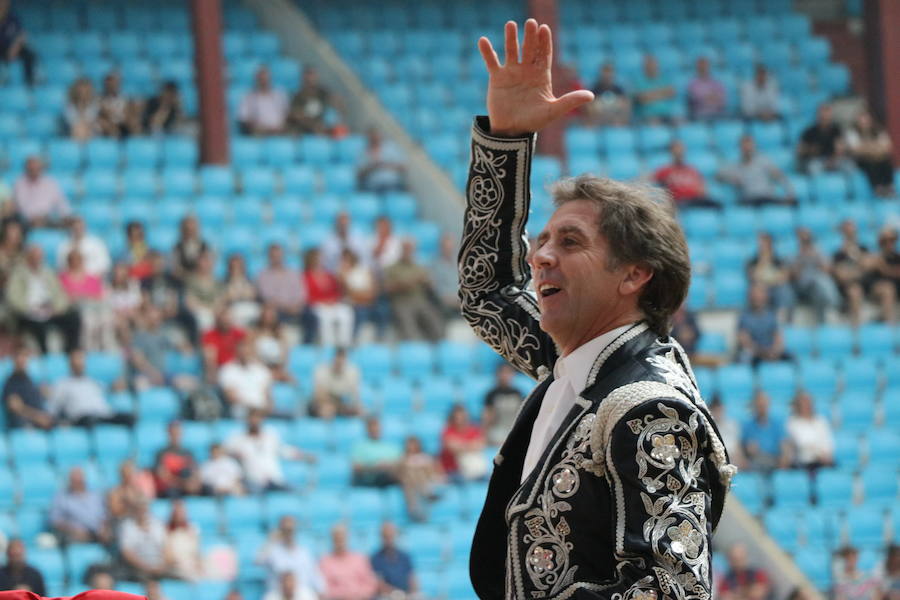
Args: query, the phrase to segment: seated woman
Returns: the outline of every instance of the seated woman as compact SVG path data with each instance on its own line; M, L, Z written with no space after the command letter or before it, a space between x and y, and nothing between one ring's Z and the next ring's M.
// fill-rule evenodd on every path
M73 82L69 89L67 102L64 108L63 119L68 135L79 142L92 138L99 130L99 115L100 107L96 97L94 89L90 79L82 77Z
M228 257L226 274L223 284L223 302L228 306L233 320L239 327L247 327L260 317L260 306L257 289L247 275L246 261L242 255L235 253Z
M847 131L845 135L845 141L850 152L860 169L864 172L870 183L875 194L881 197L892 197L895 192L893 180L894 176L892 162L892 142L885 129L876 123L870 113L864 111L859 114L853 124Z
M286 368L290 343L282 323L278 318L277 310L272 305L267 305L262 309L256 329L253 336L258 357L270 370L274 380L289 383L295 380Z
M488 461L483 452L486 446L486 437L482 428L478 425L471 422L466 408L460 404L455 404L448 415L447 423L441 437L442 447L440 458L443 469L452 479L458 482L481 480L487 477L489 469Z
M81 316L82 330L82 345L87 350L101 350L113 348L114 326L112 316L105 301L104 283L99 276L88 273L85 269L83 256L75 249L67 254L67 268L60 273L60 283L73 304L77 306Z
M834 465L834 442L830 425L823 416L815 414L811 397L808 392L801 390L796 393L793 403L793 411L787 422L787 430L790 441L793 446L796 465L801 468L812 469Z
M203 576L203 567L200 549L200 533L196 526L189 522L186 508L183 500L175 500L172 505L170 517L167 526L167 533L165 545L165 553L173 575L178 578L189 581L197 581Z
M352 344L354 321L353 309L344 300L344 294L339 280L322 265L320 252L316 247L307 251L304 258L304 269L303 276L307 294L307 301L317 319L321 345L332 347L347 347Z

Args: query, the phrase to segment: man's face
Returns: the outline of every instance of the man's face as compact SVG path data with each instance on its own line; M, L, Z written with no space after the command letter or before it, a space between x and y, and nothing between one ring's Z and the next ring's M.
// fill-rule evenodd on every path
M25 547L22 541L18 540L13 540L9 545L7 549L7 558L9 563L14 564L25 564Z
M248 417L248 429L251 433L255 434L259 432L262 425L263 419L262 413L258 411L251 411Z
M262 68L257 72L256 77L256 85L258 89L264 91L269 89L271 85L271 75L268 69Z
M396 527L391 523L384 523L381 529L381 535L383 546L390 548L394 547L396 543L397 531Z
M842 234L846 239L851 240L856 240L857 230L855 222L851 220L846 220L841 223L840 230Z
M84 473L80 468L73 468L69 477L69 486L71 491L75 493L83 492L86 488Z
M698 58L696 65L697 72L699 76L704 77L708 76L709 72L709 63L708 59L704 58Z
M755 395L753 403L754 413L758 418L765 418L768 416L769 404L769 399L766 393L759 393Z
M345 237L348 233L350 228L350 218L348 213L342 212L336 217L335 224L335 229L338 234Z
M512 381L514 373L513 369L509 365L504 365L499 369L497 379L499 384L505 386L509 386Z
M71 222L71 233L74 238L79 239L83 237L85 233L86 229L85 224L83 218L77 217Z
M341 553L347 550L347 532L345 528L338 526L332 530L332 540L334 551L337 553Z
M27 368L30 355L27 349L20 349L15 353L14 360L14 366L17 371L25 371Z
M169 440L170 444L174 447L180 447L182 438L182 429L180 423L175 422L170 425L168 430Z
M832 110L831 106L826 104L822 106L818 109L818 119L819 123L823 125L829 125L832 121Z
M279 524L279 531L284 539L293 539L296 529L296 523L293 517L285 516L281 520Z
M746 136L741 138L740 147L741 152L743 156L748 157L754 156L755 148L755 144L753 138Z
M120 77L116 74L112 74L106 77L104 82L104 86L108 94L114 94L112 95L118 94L121 86L121 81Z
M31 157L26 161L25 168L27 176L31 179L36 179L40 177L43 172L43 164L40 158L36 157Z
M85 369L85 354L81 351L75 351L71 353L69 361L71 370L74 375L79 376L83 374Z
M623 278L622 269L608 270L609 252L607 243L598 230L599 207L589 200L573 200L565 203L557 209L541 234L528 260L533 271L534 285L541 314L540 326L560 345L577 341L587 333L596 330L599 320L623 307L623 298L618 289Z
M38 269L43 263L43 250L38 246L30 246L26 253L26 261L29 267L33 269Z
M408 239L403 241L401 248L401 260L408 263L414 262L416 248L415 243L411 240Z
M236 354L238 358L241 362L246 363L251 361L253 357L252 350L253 350L251 345L248 341L244 340L239 343L236 348Z
M610 83L614 80L614 71L611 65L607 64L602 68L601 75L603 81Z
M376 440L380 439L381 435L381 424L377 419L373 419L368 421L366 426L367 428L367 433L370 439Z
M736 570L741 570L745 568L747 563L747 555L746 550L743 545L738 544L731 548L728 554L729 563L732 568Z
M675 141L670 146L670 153L674 162L679 163L683 162L684 158L685 148L683 143L679 141Z
M283 262L283 249L279 246L273 246L269 249L268 256L269 262L271 266L276 267L280 267Z
M658 73L658 64L655 58L651 56L647 56L644 61L644 70L646 75L652 78L656 77Z

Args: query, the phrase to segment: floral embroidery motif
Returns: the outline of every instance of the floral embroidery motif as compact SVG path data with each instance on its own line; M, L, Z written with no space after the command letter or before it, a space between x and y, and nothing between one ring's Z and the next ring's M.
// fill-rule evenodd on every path
M689 521L685 520L678 525L667 528L667 533L672 541L671 547L674 552L681 554L685 554L691 558L696 558L699 554L704 543L703 535L693 527Z
M652 438L652 445L651 456L655 459L670 465L674 464L674 461L681 456L681 451L675 444L675 438L671 433L664 435L657 435Z
M547 571L553 570L554 566L553 557L554 559L554 551L538 546L531 551L528 561L535 573L542 574Z
M553 476L553 488L556 493L561 496L570 494L574 491L577 481L576 475L572 469L565 467Z

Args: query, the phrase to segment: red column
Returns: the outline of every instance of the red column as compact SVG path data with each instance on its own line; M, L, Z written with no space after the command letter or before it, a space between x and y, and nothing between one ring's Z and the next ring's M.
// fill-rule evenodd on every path
M558 39L562 33L559 26L558 5L556 0L528 0L528 16L536 19L539 24L547 24L553 32L554 50L554 60L552 68L552 73L554 84L554 92L558 95L563 91L559 85L563 78L559 68ZM537 149L539 153L555 155L564 158L564 122L559 121L542 130L538 138Z
M223 78L223 64L221 48L222 14L220 0L191 0L194 33L196 86L199 94L200 148L200 155L202 164L227 164L229 159L227 116Z
M869 95L876 115L885 125L893 142L894 164L900 164L900 76L900 3L896 0L867 0L864 8L865 26L865 44L867 51L867 61L871 70Z

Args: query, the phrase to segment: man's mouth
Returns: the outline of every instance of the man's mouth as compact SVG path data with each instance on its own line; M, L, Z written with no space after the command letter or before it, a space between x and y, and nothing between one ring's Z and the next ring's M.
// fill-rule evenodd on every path
M539 294L543 297L548 297L553 295L561 291L561 288L559 288L550 284L542 284L539 289Z

